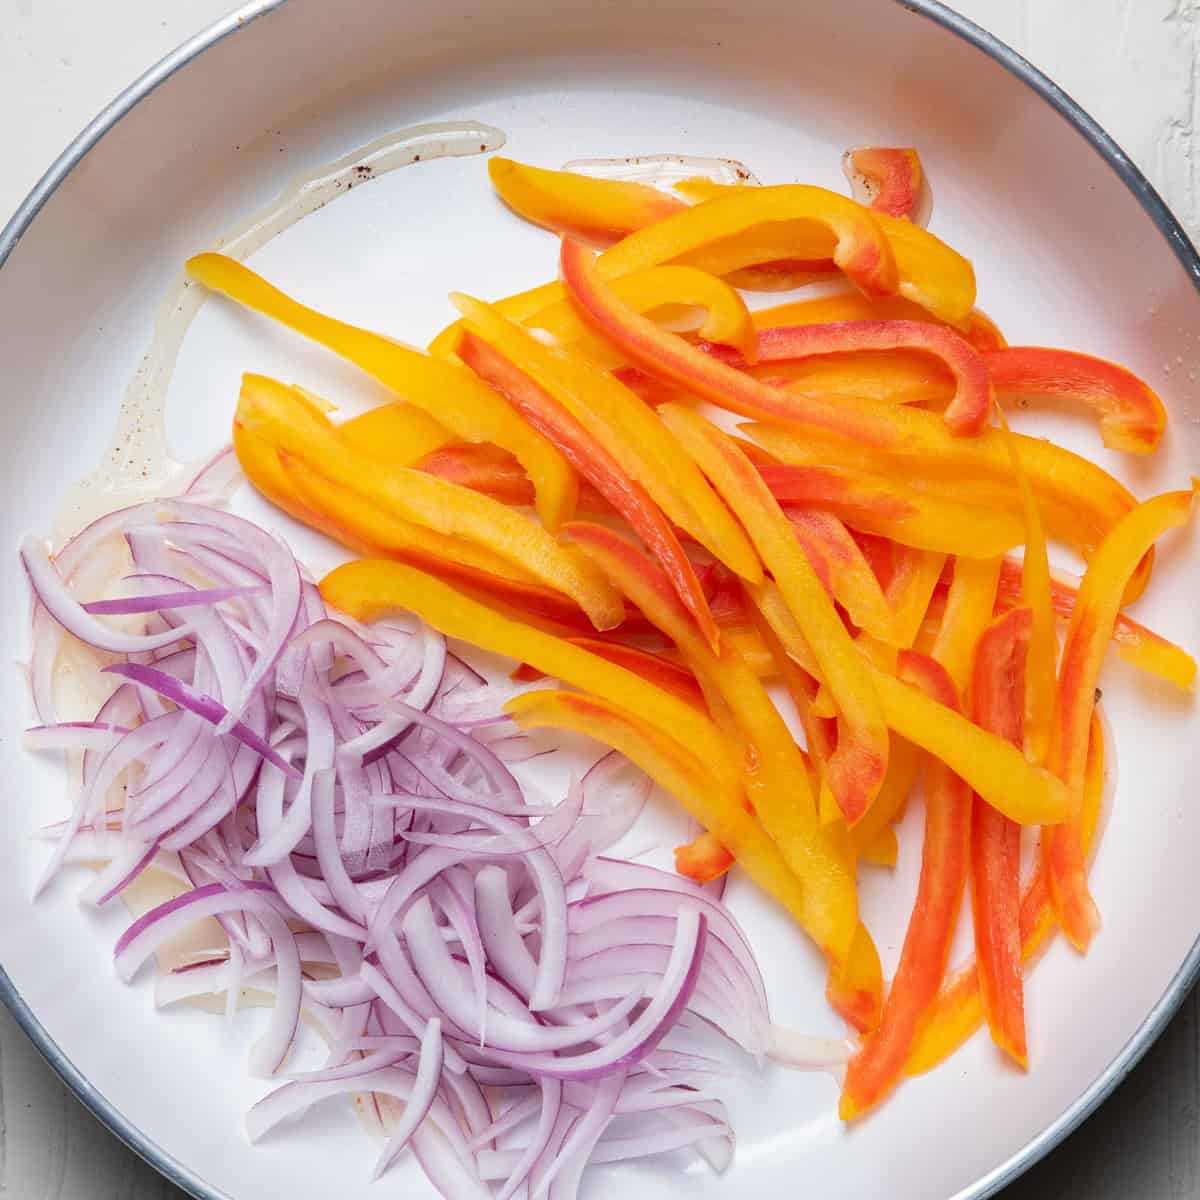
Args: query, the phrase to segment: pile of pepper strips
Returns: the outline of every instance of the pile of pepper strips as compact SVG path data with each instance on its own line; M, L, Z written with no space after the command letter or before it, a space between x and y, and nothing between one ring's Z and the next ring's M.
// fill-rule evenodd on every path
M513 211L561 235L561 280L491 304L454 294L461 317L423 353L306 308L230 258L204 253L187 263L192 278L330 348L394 391L398 400L336 426L312 393L259 376L244 377L233 440L246 474L272 502L362 555L322 581L325 601L363 621L408 609L442 632L519 661L518 678L551 676L572 688L525 692L507 709L520 727L577 730L624 752L685 806L707 832L676 852L678 870L705 881L737 864L790 913L828 959L828 1000L863 1037L845 1080L840 1114L850 1120L878 1104L901 1078L941 1062L986 1019L997 1045L1025 1065L1024 970L1057 927L1083 952L1099 925L1085 869L1101 803L1105 743L1094 710L1098 672L1109 646L1139 667L1188 690L1196 668L1187 653L1121 613L1149 583L1155 539L1189 517L1191 488L1139 502L1100 466L1046 441L1008 432L1004 407L1064 400L1095 416L1105 445L1137 455L1157 449L1166 418L1155 392L1121 366L1067 350L1009 346L976 302L971 263L908 218L924 187L915 151L871 148L846 155L855 200L818 187L678 184L678 197L643 185L490 160L491 181ZM920 884L898 968L885 995L878 953L857 912L856 869L896 862L895 823L923 771L925 827ZM770 291L841 277L853 286L836 295L749 311L739 290ZM948 949L969 882L976 960L947 977ZM1087 560L1078 589L1050 574L1048 540ZM784 685L801 719L807 747L798 746L763 685ZM1040 853L1030 879L1020 880L1021 827L1040 825ZM697 411L700 400L747 420L731 435Z

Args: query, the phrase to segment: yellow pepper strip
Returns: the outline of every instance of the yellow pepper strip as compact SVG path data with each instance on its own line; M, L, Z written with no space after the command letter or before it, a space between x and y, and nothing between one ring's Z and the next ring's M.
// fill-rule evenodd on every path
M761 566L749 540L693 463L640 398L609 375L580 358L546 347L522 328L500 315L496 308L458 294L453 299L464 314L467 328L528 376L566 410L650 496L670 520L691 535L734 572L750 580L761 578Z
M894 868L898 860L899 851L897 834L893 828L887 828L880 833L859 851L860 860L870 865L890 869Z
M739 292L728 283L709 273L690 267L666 265L655 267L615 280L612 286L624 303L643 314L684 309L703 309L706 316L696 332L703 340L736 348L748 362L753 362L757 347L757 334L751 314ZM624 360L601 338L594 334L569 301L565 299L540 311L523 323L551 333L559 343L607 368L621 364Z
M944 667L962 698L970 677L976 646L981 635L992 619L1002 560L998 558L986 559L957 558L955 563L944 615L930 656Z
M934 591L941 576L947 556L943 553L901 547L895 557L895 569L886 589L886 595L895 615L895 644L901 648L912 648L924 620Z
M1015 514L983 505L963 503L923 491L893 477L823 465L796 466L779 463L758 463L758 470L781 505L800 505L832 511L853 529L878 535L905 546L971 557L993 557L1023 543L1023 524Z
M325 316L295 301L237 261L224 255L207 253L191 258L185 266L191 278L251 309L268 316L346 358L408 402L426 411L456 436L468 442L490 442L510 451L524 467L535 487L537 508L545 525L552 531L573 514L577 490L576 476L556 449L518 417L504 400L463 367L433 358L385 337Z
M1000 425L1007 442L1026 527L1026 541L1021 573L1021 600L1032 612L1032 625L1025 666L1025 710L1023 734L1025 748L1035 762L1043 762L1048 749L1056 683L1058 646L1051 580L1045 532L1034 492L1023 464L1021 454L1002 410L997 406Z
M693 817L720 841L750 878L798 921L804 920L808 906L805 887L785 863L783 856L742 802L739 788L721 784L709 769L709 762L702 752L684 748L682 730L678 740L645 719L645 713L631 714L626 706L596 696L558 691L530 691L511 699L504 708L521 729L551 728L579 733L598 740L624 754L678 800Z
M570 534L612 582L664 635L673 640L704 687L720 694L749 749L745 771L746 793L761 823L790 866L805 883L807 902L803 927L834 962L841 962L849 954L857 921L857 904L852 870L844 854L839 853L819 834L813 797L799 748L759 679L736 654L725 648L715 655L698 634L661 568L621 535L598 525L576 522L567 527Z
M639 715L641 720L685 743L705 764L713 779L731 788L738 787L740 773L715 725L692 705L635 674L561 638L505 616L463 594L431 576L400 563L376 560L357 560L332 570L320 583L322 594L328 604L367 624L390 612L409 610L446 636L458 638L485 650L516 660Z
M597 178L568 171L542 169L501 157L492 157L488 163L489 177L497 193L512 210L527 220L559 233L570 233L594 244L606 245L640 228L671 215L685 207L681 201L651 186L628 181Z
M1070 943L1084 953L1099 925L1099 915L1088 888L1080 827L1083 807L1083 789L1089 729L1101 666L1115 627L1125 584L1143 555L1166 530L1183 525L1190 517L1200 480L1190 490L1165 493L1143 503L1121 521L1093 557L1081 584L1064 643L1046 764L1064 781L1071 801L1065 823L1044 833L1042 841L1043 856L1056 915Z
M949 976L917 1038L905 1067L905 1073L910 1076L922 1074L936 1067L963 1045L985 1022L977 965L973 957L967 964ZM1024 969L1027 976L1041 950L1058 929L1043 867L1038 863L1023 893L1020 915L1020 928ZM1103 797L1105 752L1103 730L1098 717L1092 716L1085 780L1082 832L1086 855L1094 850Z
M871 298L849 291L840 294L786 303L753 312L755 328L763 329L800 324L822 324L839 321L858 320L925 320L936 319L920 305L899 296ZM987 315L978 309L973 309L963 325L956 326L978 351L985 352L1005 348L1007 343L1000 331Z
M1014 745L981 729L965 717L896 678L893 674L863 657L890 730L941 760L991 805L1020 824L1052 825L1067 819L1071 800L1062 782L1044 768L1031 765ZM814 657L793 614L771 602L769 589L758 589L761 610L790 655L804 667Z
M412 468L387 466L355 452L339 440L333 427L284 385L262 376L248 375L244 377L236 418L244 427L338 485L406 521L479 545L517 564L542 583L571 597L588 615L598 629L612 628L623 620L624 609L619 597L603 577L575 552L570 551L531 518L488 497Z
M860 445L806 426L803 430L760 424L743 425L739 428L780 461L799 466L818 464L885 476L901 472L912 486L967 503L990 505L1023 518L1019 491L1013 478L1007 440L1001 430L991 429L974 438L958 438L949 433L938 414L911 408L875 406L880 420L888 427L889 447ZM1042 439L1012 434L1050 535L1088 558L1122 517L1133 508L1137 500L1118 481L1094 463ZM1146 556L1124 600L1132 603L1148 581L1152 556Z
M661 418L708 477L747 530L767 569L772 573L815 658L839 711L839 744L827 767L828 784L851 825L867 811L886 773L889 735L873 688L847 630L806 557L797 551L797 535L750 460L725 433L686 407L668 404L659 409Z
M432 416L422 409L406 403L390 403L377 406L337 426L338 437L355 451L394 466L413 466L429 454L454 441L454 437Z

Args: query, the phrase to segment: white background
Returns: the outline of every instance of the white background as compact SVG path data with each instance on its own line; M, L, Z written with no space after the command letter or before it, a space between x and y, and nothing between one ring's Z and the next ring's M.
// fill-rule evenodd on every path
M958 0L956 7L1019 50L1059 82L1114 136L1159 189L1195 239L1200 235L1200 171L1197 123L1200 118L1200 0ZM0 223L7 218L52 159L101 107L154 61L231 8L228 0L0 0ZM1005 1196L1009 1200L1060 1194L1106 1200L1135 1196L1156 1200L1200 1199L1200 1028L1194 996L1149 1057L1095 1118ZM0 1013L0 1197L35 1200L174 1200L180 1195L96 1124L51 1074L5 1013Z

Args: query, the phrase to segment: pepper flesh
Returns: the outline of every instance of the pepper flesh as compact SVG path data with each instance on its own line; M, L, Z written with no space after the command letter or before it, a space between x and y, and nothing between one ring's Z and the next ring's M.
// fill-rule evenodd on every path
M842 166L854 199L874 210L896 217L912 217L918 208L925 182L921 161L915 148L859 147L845 151L842 160Z
M677 847L674 852L675 869L680 874L700 884L709 883L723 875L732 867L736 860L714 835L708 832L703 832L689 842Z
M262 376L246 375L243 382L236 418L243 426L348 491L402 519L480 545L530 572L538 581L571 597L601 630L621 623L624 607L606 582L532 519L482 495L410 468L390 467L356 453L338 439L332 426L284 385Z
M922 1074L937 1066L964 1044L984 1020L977 965L973 959L951 975L944 985L914 1046L905 1070L908 1075ZM1022 895L1019 922L1023 968L1026 973L1039 952L1058 929L1043 867L1039 862ZM1082 835L1086 854L1094 850L1104 792L1105 754L1103 730L1098 716L1092 717L1085 781Z
M931 653L933 658L943 666L961 694L965 691L978 650L979 641L990 621L994 609L1001 563L999 559L964 559L955 562L945 613Z
M1020 880L1021 828L975 796L971 829L972 911L981 998L993 1041L1023 1068L1027 1067L1028 1056L1025 1026L1020 923L1021 889ZM1025 667L1032 631L1032 612L1027 608L1017 608L994 620L979 640L972 673L972 716L980 726L1020 747L1024 741Z
M1095 704L1095 691L1105 653L1112 636L1125 585L1143 555L1165 531L1184 524L1190 515L1197 489L1165 493L1142 504L1120 522L1094 556L1081 584L1063 647L1047 762L1067 786L1072 803L1064 824L1046 831L1041 845L1054 908L1065 934L1078 951L1085 952L1099 925L1099 915L1088 888L1081 833L1084 779L1089 725Z
M576 478L559 453L517 417L503 401L459 365L439 360L379 335L326 316L294 300L237 261L221 254L205 253L189 259L184 268L193 279L253 310L266 315L347 359L408 402L423 409L463 441L491 442L512 452L528 473L536 489L538 513L550 531L574 513Z
M1109 448L1137 454L1152 454L1159 446L1166 423L1166 412L1159 397L1146 383L1125 368L1102 359L1075 352L1044 347L1019 346L997 350L984 356L999 401L1015 403L1048 398L1083 406L1099 414L1102 440Z
M844 1121L858 1118L877 1105L899 1081L921 1023L937 997L945 972L967 874L971 800L970 789L942 763L934 759L926 770L925 829L920 880L898 967L885 1003L879 1028L867 1038L849 1064L838 1111ZM957 704L956 686L944 670L930 658L904 650L899 663L902 674L947 708Z
M524 372L577 422L644 489L670 519L734 571L749 579L761 578L761 567L749 541L702 475L640 399L613 378L580 358L547 348L492 307L458 294L454 299L466 315L466 328Z
M354 450L392 465L410 466L453 441L453 435L432 416L422 409L406 403L381 404L337 426L339 437ZM528 478L522 470L521 477L528 485Z
M567 460L631 525L665 570L673 588L710 645L717 646L720 635L695 572L671 526L652 499L566 410L510 361L469 331L463 338L458 352L465 363L490 385L498 390Z
M703 470L747 530L767 569L772 573L816 661L839 712L839 743L828 764L827 781L850 825L867 812L887 769L888 733L872 683L846 629L806 558L796 552L796 537L791 525L753 466L736 444L717 428L685 407L669 405L660 410L663 420Z

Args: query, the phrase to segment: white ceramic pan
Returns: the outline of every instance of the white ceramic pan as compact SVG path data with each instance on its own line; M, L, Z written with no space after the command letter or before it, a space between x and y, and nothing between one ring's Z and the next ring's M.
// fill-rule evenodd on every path
M576 157L666 152L739 157L768 182L805 180L840 188L839 153L849 144L918 145L934 185L934 230L974 258L982 303L1015 342L1057 343L1123 361L1161 390L1172 416L1167 448L1149 464L1102 451L1093 426L1064 419L1038 426L1106 463L1141 495L1184 483L1200 459L1200 260L1170 212L1111 140L1056 87L1003 45L931 0L537 0L402 2L395 0L257 2L184 46L132 86L68 148L0 237L0 350L6 399L0 414L0 550L13 555L3 577L3 643L10 659L25 651L27 609L14 551L23 532L46 531L63 489L101 456L163 291L181 263L298 174L400 126L467 117L503 129L512 156L552 167ZM839 1125L832 1080L774 1071L734 1092L737 1158L726 1178L673 1161L595 1170L587 1196L820 1197L925 1200L987 1196L1055 1145L1113 1089L1167 1023L1199 966L1200 732L1193 707L1114 664L1103 682L1121 778L1093 879L1105 925L1085 963L1059 941L1038 968L1029 992L1032 1072L1018 1077L980 1035L945 1068L904 1086L879 1114L849 1131ZM27 711L17 672L0 672L0 764L6 784L0 853L0 994L57 1071L110 1128L184 1189L205 1200L318 1200L429 1192L415 1165L371 1189L369 1148L350 1111L323 1110L254 1148L242 1134L242 1112L264 1088L244 1075L254 1017L228 1025L198 1011L155 1013L149 983L119 984L110 951L124 915L83 910L68 876L32 906L31 884L43 851L26 837L59 803L58 765L22 755L18 731ZM253 260L267 275L325 308L416 343L447 321L451 286L497 297L553 273L554 242L507 215L488 189L481 156L425 162L373 182L295 226ZM298 340L210 304L191 328L170 394L168 432L181 457L201 455L225 438L241 370L264 369L327 393L371 396L348 370ZM731 900L759 943L779 1017L819 1032L838 1029L823 1003L821 971L795 933L740 886ZM1197 561L1183 538L1161 557L1155 585L1136 615L1195 648ZM911 848L894 884L902 904L869 896L884 958L894 964L915 869Z

